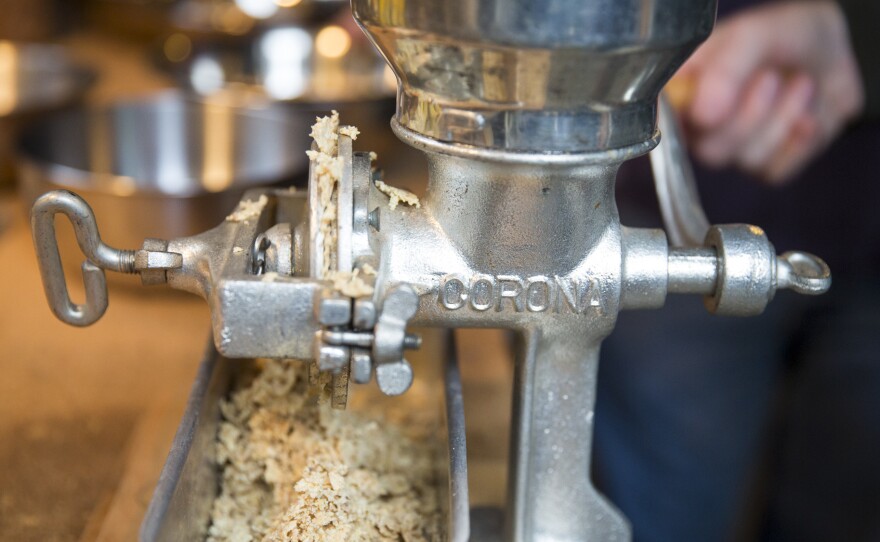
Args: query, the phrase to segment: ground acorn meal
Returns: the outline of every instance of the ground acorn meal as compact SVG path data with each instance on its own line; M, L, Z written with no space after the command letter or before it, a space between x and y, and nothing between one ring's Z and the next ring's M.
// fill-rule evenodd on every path
M217 461L221 470L221 492L214 504L207 540L214 542L279 541L436 541L444 538L439 494L442 454L438 447L436 415L428 405L426 390L415 385L406 395L386 404L382 412L369 412L370 399L360 402L367 412L333 410L328 401L309 395L307 364L295 361L266 360L252 382L243 384L221 403L222 416L217 445ZM400 404L389 411L387 404Z

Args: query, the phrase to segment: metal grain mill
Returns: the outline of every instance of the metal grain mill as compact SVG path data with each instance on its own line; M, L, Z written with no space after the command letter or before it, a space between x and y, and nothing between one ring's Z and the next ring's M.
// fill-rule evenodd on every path
M681 205L695 196L674 140L655 159L659 192L673 248L663 230L626 228L620 224L614 197L615 176L622 161L650 152L658 143L658 96L666 81L713 29L716 0L352 0L355 17L387 59L399 81L397 111L391 125L400 139L424 152L429 164L429 188L420 208L402 205L389 210L387 196L376 187L367 153L352 152L350 138L340 134L337 150L341 173L333 198L333 231L325 231L314 163L309 195L267 190L245 195L251 214L193 238L148 242L138 251L117 251L101 243L88 205L70 193L50 193L34 204L33 227L47 294L60 319L83 326L101 317L107 301L102 268L140 273L146 283L163 283L204 296L211 306L216 348L227 357L303 358L334 374L335 402L344 406L349 380L363 384L374 376L386 394L404 393L412 380L412 369L403 357L404 348L418 345L406 326L510 328L522 335L515 383L509 488L504 539L516 542L630 540L628 521L590 485L591 436L599 349L621 310L660 308L668 293L701 294L710 312L735 316L759 314L781 287L815 295L830 287L830 273L822 260L804 253L777 254L760 227L741 225L708 226L698 206ZM84 307L68 300L52 227L52 216L59 211L71 217L88 260L84 267L89 299ZM372 292L346 296L333 289L326 270L347 273L360 269ZM452 540L468 539L467 529L449 533Z

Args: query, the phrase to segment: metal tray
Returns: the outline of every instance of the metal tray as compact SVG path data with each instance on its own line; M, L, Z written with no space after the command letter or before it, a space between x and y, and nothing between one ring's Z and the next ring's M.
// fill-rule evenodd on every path
M212 504L219 491L219 471L214 462L214 445L220 420L219 401L228 394L237 373L247 367L251 360L229 360L219 355L210 341L198 372L183 417L140 530L140 541L145 542L186 541L199 540L204 534L209 521ZM437 340L426 340L426 347L421 354L423 358L433 357L435 352L444 359L445 415L448 457L448 485L445 503L448 521L448 541L463 542L470 539L470 525L467 477L467 463L462 389L458 370L456 350L452 334L446 331L426 330L427 334L440 335ZM430 348L431 343L436 343L440 348Z

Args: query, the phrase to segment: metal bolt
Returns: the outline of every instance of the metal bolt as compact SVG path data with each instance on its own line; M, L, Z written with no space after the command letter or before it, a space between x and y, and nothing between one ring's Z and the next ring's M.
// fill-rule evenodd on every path
M369 350L358 348L351 348L350 372L352 380L359 384L368 384L371 378L372 366L372 360Z
M254 274L259 275L265 271L266 259L266 251L269 247L271 243L264 233L261 233L255 237L252 249L252 270Z
M380 231L380 211L378 207L374 208L368 215L368 223L376 232Z
M414 334L408 333L404 336L403 345L404 349L419 349L422 344L422 340L421 336Z
M321 371L328 371L337 372L344 368L349 361L350 357L350 351L349 347L329 345L318 343L316 359L318 367Z
M373 334L368 332L350 331L338 329L326 329L319 332L324 343L332 345L360 347L363 348L369 348L373 343L374 338Z
M165 270L178 268L182 266L182 255L177 253L149 251L147 250L138 250L135 255L135 271L156 270Z
M340 326L347 325L351 319L351 299L324 292L321 294L316 307L317 317L319 323L325 326Z
M355 329L364 330L372 329L376 321L376 309L375 305L371 300L365 299L355 299L352 321L353 326Z
M166 270L180 268L183 264L182 254L167 252L168 242L164 240L152 238L146 238L141 249L132 253L131 270L128 272L136 272L140 274L142 284L147 285L163 284L167 282Z

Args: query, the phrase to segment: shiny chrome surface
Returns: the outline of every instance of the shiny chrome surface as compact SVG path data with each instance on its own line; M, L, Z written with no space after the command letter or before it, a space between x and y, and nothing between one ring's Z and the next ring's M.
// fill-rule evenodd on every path
M458 354L453 332L449 332L445 363L444 383L447 429L449 477L448 500L449 506L448 517L447 538L448 542L466 542L470 539L471 529L467 461L466 427L464 413L464 403L461 376L458 364Z
M389 61L399 79L397 120L405 127L433 139L487 148L535 152L583 152L627 147L650 139L654 135L657 95L667 80L712 29L716 7L715 0L663 0L647 2L636 0L478 0L399 2L391 0L352 0L353 13Z
M289 117L270 108L245 109L194 101L172 92L103 109L78 109L56 114L34 125L23 133L18 146L22 194L28 207L43 193L57 188L73 190L87 198L110 244L139 248L144 237L170 238L190 235L214 226L226 216L248 187L291 181L308 170L306 156L308 127L312 121L311 116ZM72 247L69 239L61 245Z
M218 40L201 40L178 33L166 37L156 55L159 67L170 74L179 86L207 99L239 107L271 106L279 107L283 114L305 119L310 126L315 117L325 115L331 110L337 110L348 123L371 135L372 149L384 157L400 155L402 145L388 129L388 117L393 114L396 80L384 61L353 23L347 27L337 20L297 25L287 24L264 29L236 39Z

